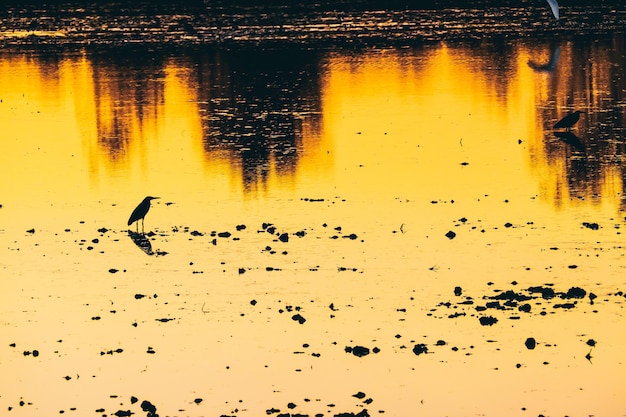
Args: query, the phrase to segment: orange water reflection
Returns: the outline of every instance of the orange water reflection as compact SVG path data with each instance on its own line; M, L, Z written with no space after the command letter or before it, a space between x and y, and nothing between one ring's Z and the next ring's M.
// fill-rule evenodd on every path
M310 406L327 411L326 403L352 407L355 380L391 414L514 415L532 404L537 413L583 409L598 413L614 411L625 390L619 380L623 320L621 298L614 294L623 286L620 236L607 223L622 209L624 104L623 45L614 39L600 43L435 45L420 49L337 52L281 51L83 51L59 54L5 52L0 57L0 120L5 128L1 149L3 183L2 272L20 279L2 280L3 321L18 349L0 352L3 375L22 375L15 385L3 380L11 406L26 392L51 414L77 401L74 386L89 397L81 405L105 402L102 396L139 390L152 400L157 392L171 415L183 406L205 416L206 407L246 407L259 413L295 394L324 400ZM571 312L556 310L541 299L521 321L509 321L510 312L494 310L500 326L479 326L473 307L445 306L457 284L476 301L498 289L518 288L555 283L557 291L578 285L598 293L597 307L585 299ZM131 209L147 193L164 197L145 222L157 236L128 236L125 222ZM589 111L573 131L582 144L568 144L554 136L551 126L572 107ZM353 358L342 347L361 343L382 348L379 357ZM447 342L432 355L416 357L409 349L423 339L433 349L438 338ZM265 220L290 234L289 244L258 230ZM537 72L527 61L548 62L558 46L559 59L553 70ZM590 213L606 221L602 230L590 231L579 224ZM309 320L303 327L282 312L296 305ZM236 237L211 243L211 231L225 229ZM594 362L585 359L591 337L600 341ZM541 343L532 353L522 343L531 334ZM42 356L33 362L20 352L40 348ZM450 311L467 311L467 319L448 320ZM42 392L31 387L35 379L53 388ZM110 399L105 408L112 413L122 400ZM562 212L571 207L581 210L568 217ZM445 236L449 229L458 232L455 240ZM203 405L192 404L194 398L207 398ZM164 392L163 380L176 382ZM193 235L179 225L199 229Z
M2 67L3 118L9 137L39 137L49 143L79 142L86 158L89 182L80 186L111 185L111 178L123 176L139 189L148 176L167 189L173 173L226 175L233 193L264 192L311 182L312 177L326 185L332 176L340 188L362 195L373 192L391 192L398 196L416 197L400 179L412 174L419 186L419 197L444 198L437 191L449 189L449 197L497 192L504 195L514 182L529 195L536 193L556 206L609 203L621 209L623 185L622 148L624 109L623 42L614 39L604 43L525 45L491 45L474 48L441 45L420 50L385 50L353 55L300 52L204 51L188 57L168 56L165 52L109 51L56 54L3 54ZM573 108L587 111L573 133L580 142L575 146L553 135L551 125ZM556 47L561 55L553 71L537 72L527 65L528 60L546 62ZM335 167L364 167L360 175L342 175ZM21 123L36 111L42 123ZM54 155L76 145L50 147ZM49 154L45 158L54 164L62 158ZM64 139L45 138L62 133ZM571 50L584 48L583 54Z

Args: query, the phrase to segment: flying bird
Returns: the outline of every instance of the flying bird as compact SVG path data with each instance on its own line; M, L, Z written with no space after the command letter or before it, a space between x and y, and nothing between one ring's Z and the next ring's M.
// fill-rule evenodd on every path
M568 132L570 130L572 126L578 122L580 118L580 114L585 112L581 111L577 110L577 111L572 112L567 115L557 122L554 126L555 129L565 128Z
M141 220L142 222L142 233L144 230L144 219L150 208L150 200L161 198L159 197L146 196L142 201L133 211L128 221L128 226L130 226L133 222L137 222L137 232L138 230L138 221Z
M557 20L559 19L559 6L557 0L547 0L548 3L554 15Z

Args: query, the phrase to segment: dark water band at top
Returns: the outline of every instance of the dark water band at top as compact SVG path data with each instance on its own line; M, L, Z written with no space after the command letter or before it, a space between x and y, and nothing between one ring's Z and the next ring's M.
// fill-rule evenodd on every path
M450 1L406 2L396 1L386 5L376 1L324 1L314 4L302 2L287 3L283 1L260 3L240 0L233 3L208 1L160 2L100 2L85 4L76 1L67 3L52 1L38 7L6 3L0 7L0 13L5 17L0 28L0 45L81 45L130 43L169 44L299 44L319 46L408 45L445 40L479 40L498 37L508 38L571 36L597 36L626 30L626 7L620 2L569 2L561 7L561 17L557 22L545 1L478 1L456 5Z

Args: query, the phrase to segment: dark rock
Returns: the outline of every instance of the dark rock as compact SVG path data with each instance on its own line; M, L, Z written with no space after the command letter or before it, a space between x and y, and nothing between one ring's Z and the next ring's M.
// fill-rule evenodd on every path
M572 287L567 291L566 296L568 298L572 298L581 299L585 297L587 293L584 289L577 287Z
M445 235L447 238L451 240L455 238L456 237L456 233L452 231L448 231Z
M553 308L557 309L555 308L571 309L575 307L577 305L574 303L565 303L561 304L555 304L554 303Z
M254 299L250 301L250 304L254 306L255 305L257 304L257 301Z
M460 286L456 286L454 289L454 294L455 296L459 296L462 295L462 288Z
M156 407L148 401L146 400L145 400L141 403L141 407L143 411L148 413L148 417L159 417L156 413Z
M532 350L536 347L536 340L532 337L528 337L525 342L525 347L526 345L527 349Z
M511 290L507 290L507 291L502 292L497 295L493 297L491 297L492 299L501 300L505 300L524 301L529 300L532 298L523 294L516 293L516 292Z
M306 322L306 319L302 316L300 314L296 314L292 316L292 320L300 322L298 323L301 324L302 324Z
M288 234L287 233L283 233L279 235L278 239L282 242L288 242L289 238Z
M240 225L236 225L236 230L239 231L244 230L246 229L246 225L242 224Z
M423 354L428 352L428 347L424 344L419 343L421 344L416 344L413 349L413 353L416 355L418 355Z
M584 222L582 224L583 226L592 230L598 230L599 228L599 227L598 223L594 223Z
M100 228L96 230L100 233L104 233L108 232L108 229L107 229L103 227L104 228Z
M531 294L534 293L541 293L542 298L547 299L551 299L555 297L555 293L553 289L551 288L537 286L535 287L529 287L528 290Z
M143 294L135 294L134 297L136 299L141 299L145 297L145 295Z
M479 318L479 320L480 324L484 326L488 325L491 326L496 323L498 322L497 318L490 316L483 316Z
M586 343L588 345L592 347L596 345L596 341L593 339L588 339Z
M358 357L362 357L367 355L370 353L370 349L366 347L360 346L354 346L353 348L347 347L346 348L346 352L350 353L350 352L354 355Z
M524 304L518 307L518 310L523 312L527 312L527 313L531 311L531 305L527 303L528 304Z
M113 274L118 272L119 270L114 268L110 268L108 271L108 272Z
M195 400L194 398L194 402L195 404L199 404L204 400L201 398L196 398Z
M35 233L35 229L33 228L28 230L25 232L33 234Z
M231 233L227 231L225 232L219 232L217 235L218 237L223 238L227 238L231 236Z
M356 398L361 399L365 398L366 394L362 392L359 392L353 395L352 396Z

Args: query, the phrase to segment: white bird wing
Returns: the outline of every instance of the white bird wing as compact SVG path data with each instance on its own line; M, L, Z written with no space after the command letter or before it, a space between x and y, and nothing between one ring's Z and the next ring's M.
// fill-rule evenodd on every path
M557 0L547 0L548 3L554 15L557 20L559 19L559 8Z

